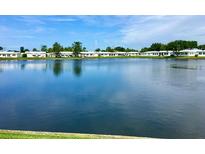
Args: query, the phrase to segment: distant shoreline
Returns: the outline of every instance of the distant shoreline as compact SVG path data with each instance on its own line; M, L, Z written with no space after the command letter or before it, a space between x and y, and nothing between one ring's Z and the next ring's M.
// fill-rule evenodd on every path
M62 58L46 57L42 57L28 58L24 58L20 57L16 58L0 58L0 61L7 60L73 60L90 59L107 59L111 58L109 59L118 58L134 58L151 59L197 59L195 60L200 59L205 59L205 55L204 57L186 56L180 56L176 57L168 56L110 56L108 57L82 57L84 58L80 57L68 57Z
M70 133L54 132L50 132L36 131L32 131L14 130L6 130L0 129L0 139L141 139L146 137L125 136L119 135L111 135L93 134L88 134L74 133Z

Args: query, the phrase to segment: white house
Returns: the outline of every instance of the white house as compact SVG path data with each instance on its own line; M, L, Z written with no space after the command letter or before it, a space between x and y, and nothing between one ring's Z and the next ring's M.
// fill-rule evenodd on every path
M80 55L82 57L98 57L98 52L81 52Z
M205 56L205 50L201 50L199 51L198 52L198 56Z
M172 51L146 51L148 52L143 52L139 54L142 56L170 56L174 55L174 52Z
M174 51L159 51L159 56L173 56L174 55Z
M149 51L145 52L141 52L140 55L143 56L159 56L159 51Z
M73 56L73 52L64 51L60 51L62 52L59 52L59 56L62 57L72 57ZM56 57L56 53L54 52L49 52L51 53L47 53L47 57Z
M99 56L105 57L110 56L137 56L141 53L137 52L97 52Z
M20 53L18 52L13 52L1 51L0 54L0 58L15 58L20 57Z
M205 50L201 50L196 48L194 49L188 49L182 50L178 52L178 56L205 56Z
M89 51L91 52L80 52L79 55L81 57L96 57L100 56L104 57L113 56L135 56L139 55L139 52L95 52ZM71 57L75 56L73 54L73 52L62 51L61 53L60 51L60 56L63 57ZM55 53L47 53L47 57L54 57L56 56Z
M79 56L82 57L96 57L100 56L104 57L115 56L170 56L174 55L183 56L205 56L205 50L195 49L186 49L178 52L170 51L156 51L138 52L80 52ZM56 53L48 53L40 51L28 51L24 53L17 52L13 51L0 51L0 58L12 58L23 57L25 53L28 58L40 57L38 58L51 57L56 57ZM63 51L59 53L60 58L61 57L74 57L73 52L72 52Z
M41 58L46 57L46 52L40 51L28 51L26 52L21 54L21 55L26 54L28 58L32 58L37 57Z
M72 57L73 56L73 52L60 52L60 56L63 57Z
M139 56L140 54L140 52L125 52L125 56Z

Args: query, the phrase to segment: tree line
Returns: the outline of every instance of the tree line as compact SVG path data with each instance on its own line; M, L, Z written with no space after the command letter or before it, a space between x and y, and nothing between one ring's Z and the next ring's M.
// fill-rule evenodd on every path
M45 51L43 52L53 53L51 52L58 53L61 51L75 52L73 53L77 55L78 54L81 52L83 52L87 51L86 46L85 48L82 44L82 42L76 41L77 42L73 42L71 46L65 47L63 47L60 43L56 42L50 47L47 47L47 45L42 45L40 49L40 51ZM100 48L95 49L95 52L128 52L137 51L136 49L126 48L119 46L113 48L109 46L104 49L100 49ZM25 49L22 45L22 47L20 47L20 52L25 53L23 52L29 51L29 49ZM39 51L37 48L33 48L32 51ZM3 50L3 47L0 47L0 50Z
M205 44L201 45L198 45L198 42L196 41L176 40L174 41L172 41L166 44L160 43L152 43L149 47L145 47L138 51L141 51L139 52L154 51L160 51L165 50L178 51L186 49L191 49L196 48L200 49L205 50ZM71 46L65 47L63 47L60 43L56 42L50 47L47 47L47 45L42 45L40 51L48 52L50 53L52 52L56 54L57 57L60 53L60 51L66 51L73 52L76 57L80 52L84 52L87 51L86 46L85 48L82 44L82 42L76 41L77 42L73 42ZM104 49L100 49L100 48L95 49L95 52L137 52L138 50L130 48L125 48L121 46L113 47L113 48L109 46ZM25 52L30 50L26 49L22 46L21 48L20 46L20 52L24 53ZM38 51L38 49L37 48L33 48L32 51ZM4 48L0 46L0 52Z
M119 46L113 48L108 46L109 47L104 48L106 49L102 49L98 48L94 50L97 52L136 52L139 50L128 48L126 48Z
M148 47L145 47L141 49L141 52L152 51L161 51L165 50L178 51L186 49L191 49L196 48L200 49L205 50L205 45L198 45L198 42L197 41L193 41L179 40L174 40L176 41L172 41L166 44L160 43L154 43L150 45L152 46Z

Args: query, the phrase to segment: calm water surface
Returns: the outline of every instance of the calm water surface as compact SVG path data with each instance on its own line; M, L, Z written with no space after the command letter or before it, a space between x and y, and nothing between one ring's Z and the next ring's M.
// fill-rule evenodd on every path
M135 59L97 59L95 60L83 60L29 61L0 61L0 129L14 129L46 131L69 132L111 134L130 135L169 138L205 138L205 60L197 60Z

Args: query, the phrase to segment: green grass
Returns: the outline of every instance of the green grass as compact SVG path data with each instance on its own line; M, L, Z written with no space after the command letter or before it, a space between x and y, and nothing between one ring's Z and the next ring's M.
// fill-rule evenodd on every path
M27 58L20 57L16 58L0 58L0 60L58 60L71 59L69 60L76 59L83 59L79 57L75 57L61 58L51 58L53 57L40 58L36 57L32 58Z
M71 133L63 133L49 132L45 132L27 131L9 130L0 130L0 139L135 139L140 137L123 136L113 135L107 135L89 134Z
M173 57L176 59L205 59L205 55L204 57L200 57L190 56L182 56L178 57Z
M205 55L204 57L195 57L185 56L181 57L183 56L178 57L164 56L110 56L106 57L100 56L98 57L83 57L85 58L77 57L72 57L58 58L54 58L50 57L42 58L34 57L36 58L21 58L23 57L15 58L0 58L0 60L68 60L83 59L105 59L120 58L141 58L156 59L205 59Z
M83 59L105 59L120 58L145 58L160 59L164 59L169 58L171 57L167 57L151 56L112 56L106 57L101 56L97 57L83 57L85 58L77 57L73 57L57 58L48 57L44 58L21 58L23 57L15 58L0 58L0 60L68 60Z

